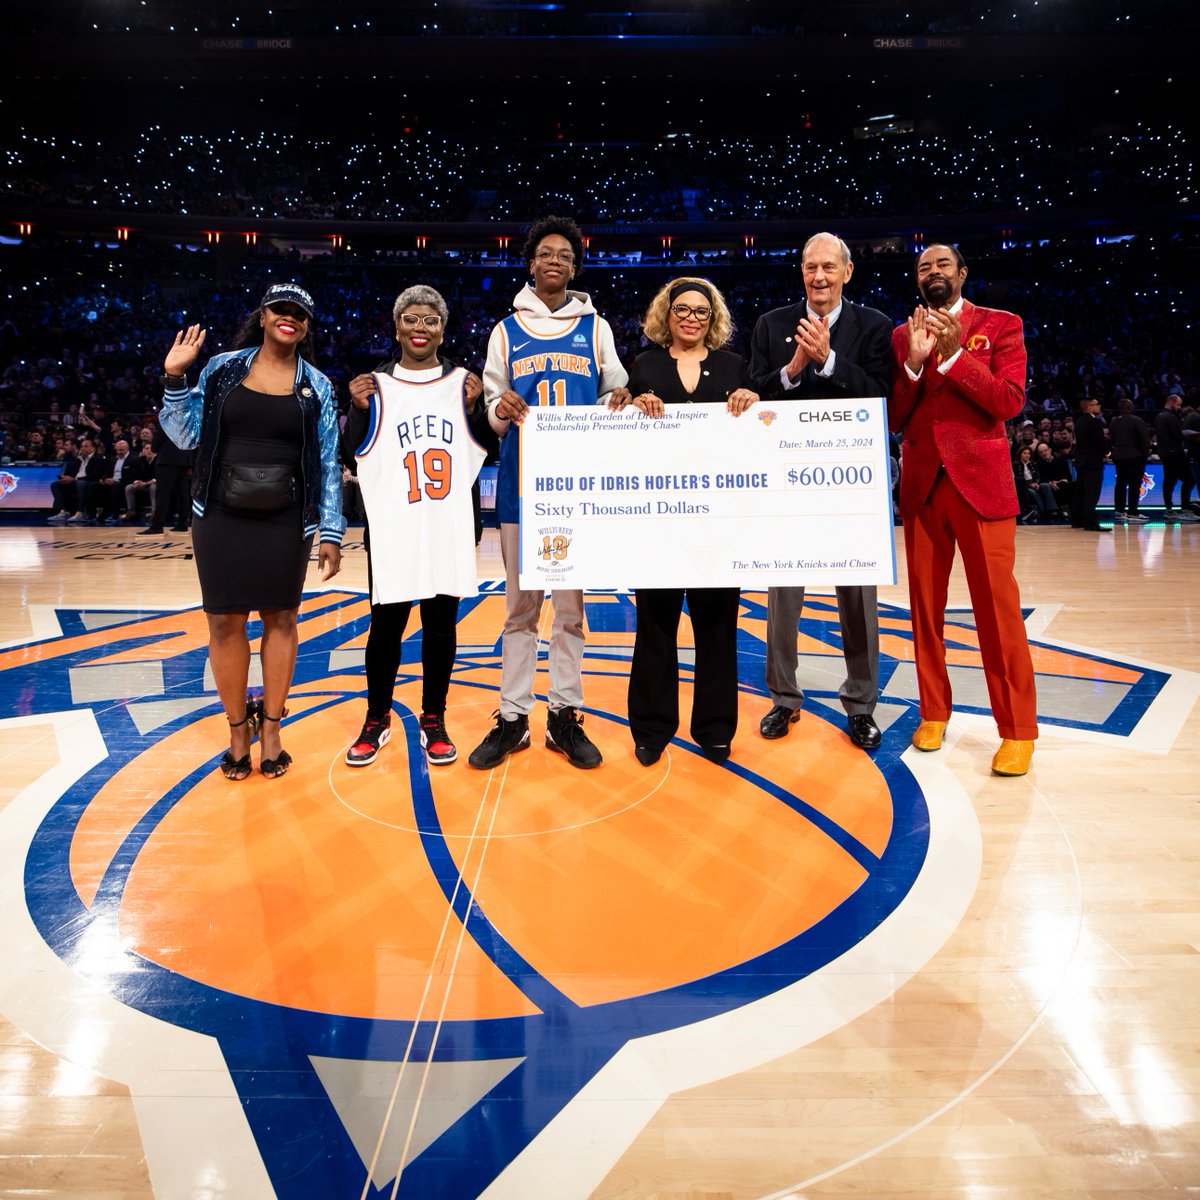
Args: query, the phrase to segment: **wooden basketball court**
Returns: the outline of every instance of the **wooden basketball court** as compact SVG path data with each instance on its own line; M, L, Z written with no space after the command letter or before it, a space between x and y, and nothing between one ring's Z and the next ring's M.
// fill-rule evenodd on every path
M489 774L465 765L496 707L503 597L494 583L461 609L459 659L446 718L460 761L431 770L418 750L419 624L415 612L396 696L399 732L372 768L349 770L340 757L363 719L366 559L351 531L340 577L305 594L298 673L283 738L297 762L285 780L228 784L215 769L225 727L206 667L204 623L187 535L0 526L0 677L6 684L0 715L0 1033L0 1195L91 1200L350 1197L745 1200L796 1198L1179 1197L1200 1193L1200 821L1199 529L1158 523L1094 535L1055 527L1018 529L1018 572L1038 677L1041 736L1029 776L1002 780L987 769L995 747L962 572L950 583L957 710L943 751L921 756L907 746L916 719L905 581L881 590L884 746L874 760L848 743L836 698L841 662L832 594L810 594L799 633L807 711L784 742L762 740L764 596L743 595L741 723L728 765L708 764L687 740L690 664L684 661L681 735L653 769L637 765L623 714L634 608L626 595L588 596L587 728L606 756L600 770L580 773L542 747L544 701L531 719L535 746ZM480 547L480 579L503 578L494 531Z

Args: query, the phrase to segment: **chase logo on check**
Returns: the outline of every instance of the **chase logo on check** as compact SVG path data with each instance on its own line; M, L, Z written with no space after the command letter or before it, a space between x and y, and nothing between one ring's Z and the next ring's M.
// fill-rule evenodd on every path
M856 412L849 410L823 410L800 407L796 414L796 419L801 423L834 423L849 422L853 420L864 421L870 418L866 409L861 409Z

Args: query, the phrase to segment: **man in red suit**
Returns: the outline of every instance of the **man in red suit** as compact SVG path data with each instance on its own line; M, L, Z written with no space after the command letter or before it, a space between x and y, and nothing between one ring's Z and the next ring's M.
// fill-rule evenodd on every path
M904 527L921 722L912 740L917 750L938 750L951 712L951 688L945 660L944 617L949 577L956 545L961 549L993 714L1002 740L991 769L1002 776L1027 773L1037 733L1034 674L1014 574L1016 517L1019 510L1004 422L1020 413L1025 399L1026 357L1020 318L1011 313L974 306L960 295L968 270L957 247L938 244L920 253L916 266L917 287L927 304L893 332L894 380L888 407L890 428L903 433L899 504Z

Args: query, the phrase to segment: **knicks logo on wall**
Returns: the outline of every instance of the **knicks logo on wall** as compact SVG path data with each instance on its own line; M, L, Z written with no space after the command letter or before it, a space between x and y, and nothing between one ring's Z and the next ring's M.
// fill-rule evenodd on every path
M491 772L427 765L419 741L421 630L410 628L396 689L391 741L371 768L351 770L342 759L366 713L363 650L371 608L363 594L332 590L306 595L300 613L300 653L282 738L297 760L285 778L228 783L216 768L229 736L208 665L202 612L56 610L35 641L0 651L4 734L21 745L19 792L0 813L0 884L8 898L0 951L18 970L1 995L5 1015L64 1058L128 1085L141 1112L144 1151L159 1195L200 1195L202 1180L219 1178L229 1195L259 1198L589 1196L666 1096L778 1058L879 1003L935 953L963 913L979 876L978 832L967 797L944 783L928 797L903 755L917 720L907 611L881 606L882 749L872 758L850 745L835 691L810 687L803 724L782 746L754 734L768 701L762 686L766 596L744 593L739 625L740 717L731 760L717 767L689 740L692 630L681 625L680 733L652 769L636 763L624 714L636 609L628 594L588 594L584 678L587 730L606 757L600 770L580 772L543 746L547 662L539 657L532 747ZM1160 695L1170 675L1033 640L1036 669L1055 680L1039 718L1056 732L1129 738ZM462 604L447 721L452 738L471 746L489 727L499 699L504 593L495 583ZM842 669L836 600L809 596L799 630L802 678L838 679ZM959 719L987 713L977 638L969 615L947 616Z

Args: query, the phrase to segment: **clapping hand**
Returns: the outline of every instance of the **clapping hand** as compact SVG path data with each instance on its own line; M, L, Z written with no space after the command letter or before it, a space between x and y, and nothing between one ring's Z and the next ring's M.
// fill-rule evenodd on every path
M803 332L802 325L797 325L794 354L786 369L788 378L793 384L797 381L810 360L801 336Z
M934 309L927 312L926 323L936 339L937 351L942 361L951 357L961 349L962 326L958 317L945 309Z
M797 327L797 341L810 362L819 370L824 367L830 352L830 334L827 317L818 317L815 321L806 317L801 319Z
M928 310L922 306L918 306L906 323L909 346L906 364L913 375L919 374L938 340L927 322Z

